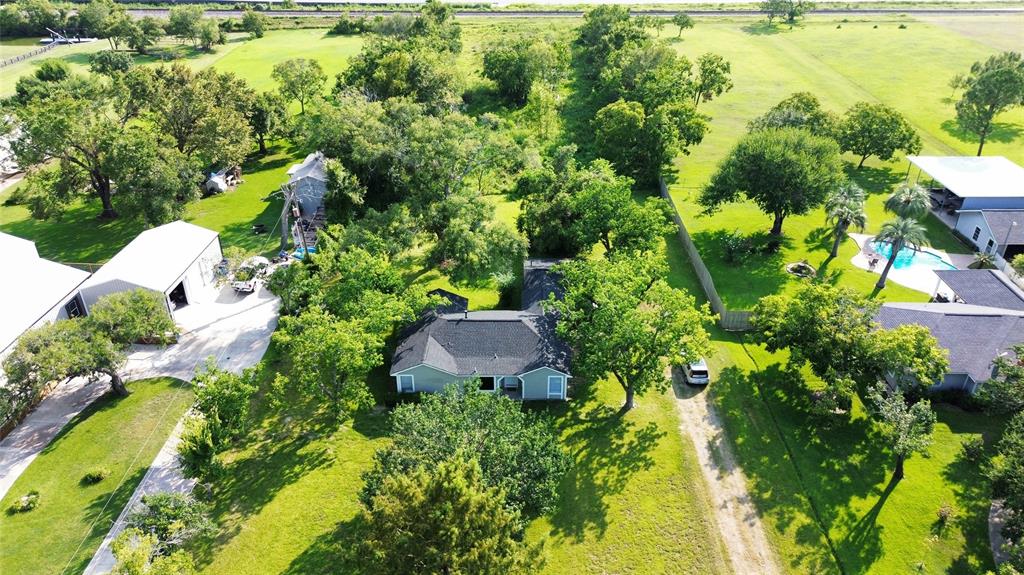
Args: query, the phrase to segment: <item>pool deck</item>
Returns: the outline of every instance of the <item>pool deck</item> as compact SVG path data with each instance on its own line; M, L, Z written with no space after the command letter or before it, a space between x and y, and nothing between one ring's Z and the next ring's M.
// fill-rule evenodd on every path
M890 270L887 280L933 296L939 287L939 279L932 270L918 267L914 268L898 269L894 267ZM858 268L880 275L886 265L886 258L880 254L876 254L871 247L873 236L862 234L852 233L848 235L857 243L860 249L851 261ZM930 252L959 269L965 269L974 261L974 256L969 254L950 254L942 250L931 248L925 248ZM878 258L877 265L872 269L869 261L874 258Z

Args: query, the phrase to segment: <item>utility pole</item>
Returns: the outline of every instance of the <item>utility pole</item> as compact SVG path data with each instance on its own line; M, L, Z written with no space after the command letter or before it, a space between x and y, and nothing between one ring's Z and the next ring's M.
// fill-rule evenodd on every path
M288 252L288 236L290 232L288 216L290 212L290 207L293 200L291 186L288 184L283 184L280 189L284 199L284 203L281 215L281 229L280 252Z

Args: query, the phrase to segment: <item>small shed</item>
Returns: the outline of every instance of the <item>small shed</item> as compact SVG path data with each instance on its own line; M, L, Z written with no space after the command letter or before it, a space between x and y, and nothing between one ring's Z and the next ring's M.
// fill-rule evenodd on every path
M101 297L108 294L142 288L161 293L171 313L190 304L215 299L217 290L215 274L217 267L223 258L218 233L183 221L176 221L142 232L101 268L83 285L82 294L86 306L91 306Z

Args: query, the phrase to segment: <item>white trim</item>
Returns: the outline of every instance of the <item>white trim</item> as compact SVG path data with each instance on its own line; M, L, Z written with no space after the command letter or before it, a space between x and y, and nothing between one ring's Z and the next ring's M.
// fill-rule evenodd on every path
M398 393L414 393L416 390L415 381L415 377L411 374L402 374L400 375L396 375L396 380ZM411 381L411 389L407 392L402 389L402 377L408 377Z
M426 367L445 374L455 377L465 377L459 375L455 373L450 372L425 363L421 363L414 366L396 372L392 372L388 375L392 376L396 376L403 373L416 368L421 367Z
M548 369L562 375L568 379L572 377L570 374L548 366L543 366L517 375L521 378L525 376L540 370L544 369Z
M546 395L547 399L565 399L566 385L566 379L564 376L552 375L548 375L546 383ZM553 379L558 380L559 390L558 392L553 394L551 390L551 380Z

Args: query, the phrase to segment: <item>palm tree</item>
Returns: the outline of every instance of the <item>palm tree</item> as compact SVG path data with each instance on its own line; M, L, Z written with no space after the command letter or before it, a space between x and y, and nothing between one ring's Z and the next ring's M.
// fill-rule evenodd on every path
M852 225L863 231L867 221L867 217L864 209L865 195L864 191L854 183L846 183L831 193L825 201L826 222L833 225L834 241L830 254L831 258L836 258L840 243L846 238L848 228Z
M900 250L907 246L915 250L922 246L927 244L926 228L913 218L900 217L883 224L879 232L873 240L890 244L891 250L887 263L876 286L879 290L885 287L887 276Z
M912 218L917 219L923 217L927 212L930 206L930 195L928 191L918 184L903 184L886 200L884 206L886 210L902 218Z

